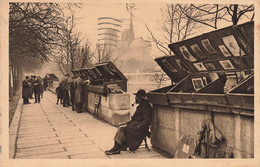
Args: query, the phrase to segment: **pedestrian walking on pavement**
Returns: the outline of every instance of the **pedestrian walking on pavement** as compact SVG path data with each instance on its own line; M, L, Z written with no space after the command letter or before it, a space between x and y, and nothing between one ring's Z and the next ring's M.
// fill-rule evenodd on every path
M72 107L72 111L76 111L75 104L75 92L76 90L74 84L75 86L75 79L77 78L77 74L73 76L69 83L70 83L70 95L71 99L70 97Z
M105 154L109 155L118 154L121 152L119 151L126 151L128 147L130 151L134 151L138 149L148 132L152 117L152 108L148 101L147 100L147 96L146 92L142 89L140 89L135 95L136 104L139 104L136 109L136 111L129 122L119 124L119 127L117 132L114 138L114 146L112 149L105 151Z
M30 90L29 88L30 92L30 99L33 99L34 87L35 76L33 75L32 74L29 80L29 82L31 83L30 86Z
M44 90L45 92L48 86L48 77L49 79L48 75L45 75L44 79L43 80L43 84Z
M22 83L22 92L23 104L30 104L29 100L30 96L30 85L31 83L29 81L29 76L26 76L24 81Z
M82 79L79 74L76 75L77 77L74 82L74 86L76 91L75 92L75 100L76 110L78 113L82 113L82 109L84 100L84 85L90 82L88 80L84 81Z
M58 84L60 85L56 88L55 92L56 90L57 96L57 104L56 102L57 106L60 100L60 104L64 103L62 102L63 100L63 93L61 83Z
M63 107L67 107L70 106L69 99L69 84L68 80L69 76L67 73L64 78L61 82L62 89L63 101Z
M35 103L40 103L40 98L41 88L41 84L38 78L36 77L35 76L34 87L34 91Z
M43 94L44 90L43 85L43 79L39 76L37 77L40 84L40 92L41 98L43 98Z

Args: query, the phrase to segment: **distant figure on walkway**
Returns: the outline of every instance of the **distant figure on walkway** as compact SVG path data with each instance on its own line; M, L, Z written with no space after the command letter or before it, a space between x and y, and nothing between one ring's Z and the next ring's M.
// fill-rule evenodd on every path
M84 81L82 79L78 74L77 77L74 82L74 86L76 91L75 92L75 101L76 109L77 113L81 113L83 112L82 110L84 99L84 85L90 82L88 80Z
M119 128L114 138L114 147L111 149L104 152L108 155L119 154L121 150L126 151L128 146L130 151L134 151L138 149L148 132L152 117L152 108L148 101L147 100L147 96L146 92L142 89L140 89L137 93L133 94L135 95L136 104L139 104L136 109L136 111L129 122L119 124Z
M45 75L44 79L43 80L43 84L44 90L45 92L48 86L48 75Z
M30 104L29 100L30 96L30 85L31 83L29 81L29 76L26 76L24 81L22 83L22 92L23 104Z
M39 75L37 78L40 84L40 92L41 98L43 98L43 94L44 90L43 85L43 77L42 79Z
M30 84L31 82L30 87L30 99L33 99L34 87L35 76L33 75L32 74L29 80Z
M72 111L73 111L77 110L75 108L75 87L74 86L75 80L77 77L77 73L76 75L72 76L72 78L69 83L70 85L70 99L72 107Z
M35 76L34 87L34 91L35 103L40 103L40 98L41 88L41 84L38 78L36 77Z
M68 80L69 76L67 73L64 78L61 82L62 89L63 99L63 107L67 107L70 106L69 99L69 84Z
M62 102L63 100L63 95L61 83L58 84L60 85L56 88L57 98L57 104L56 102L57 106L60 99L60 104L64 103Z

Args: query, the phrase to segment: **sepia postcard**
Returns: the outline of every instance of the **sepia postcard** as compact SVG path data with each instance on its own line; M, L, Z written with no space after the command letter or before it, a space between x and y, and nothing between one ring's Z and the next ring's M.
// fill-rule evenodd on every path
M260 120L258 111L259 105L259 70L260 14L260 2L256 0L210 0L206 1L200 0L146 0L134 1L112 0L72 0L44 0L36 1L20 0L14 1L0 0L0 167L51 166L121 166L125 167L140 166L205 166L258 167L260 163Z

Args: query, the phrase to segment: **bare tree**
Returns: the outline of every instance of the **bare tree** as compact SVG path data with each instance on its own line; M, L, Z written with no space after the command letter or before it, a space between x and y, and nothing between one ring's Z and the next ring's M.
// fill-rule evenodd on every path
M104 45L97 44L96 47L96 53L95 57L98 63L102 62L106 62L111 61L111 62L116 63L117 60L118 59L113 57L113 52L112 48L108 47L105 43Z
M150 35L149 39L153 41L156 45L157 49L165 55L169 55L173 52L166 46L170 43L176 42L185 39L193 34L193 31L196 26L197 25L195 21L185 15L182 11L183 10L187 11L187 15L191 16L195 15L196 17L196 14L194 14L194 10L190 10L190 6L186 5L181 8L180 7L179 5L171 4L167 4L165 8L161 9L162 11L162 23L161 32L160 36L164 37L161 39L158 37L156 37L155 33L151 30L147 24L145 23L146 28L150 34Z
M22 70L21 74L25 71L31 71L40 68L42 63L49 61L52 54L53 49L61 45L61 40L63 35L64 25L63 13L59 5L55 3L15 3L9 3L9 47L10 73L12 73L14 83L21 82L19 78L15 75L17 70ZM10 86L14 86L14 90L16 89L15 84Z
M64 34L62 39L62 43L61 47L57 47L59 51L55 54L54 59L58 66L62 74L69 74L71 70L75 70L75 58L76 60L80 53L78 50L80 47L80 43L84 40L85 36L82 37L82 34L76 31L76 23L77 17L76 19L74 15L74 11L73 7L80 8L80 4L73 4L67 3L67 6L64 7L64 9L69 9L69 14L63 17L67 18L65 20Z
M92 45L88 39L87 40L84 45L79 48L78 47L77 56L75 58L75 64L79 69L92 67L93 66L92 61L93 61L94 53L95 52L91 51L91 45Z
M153 71L153 76L152 80L156 82L157 86L157 88L161 88L164 81L170 80L169 79L169 78L165 72L161 69L157 70L153 70L152 73Z
M207 4L195 5L193 4L189 5L189 9L194 11L196 12L193 13L197 15L190 15L189 11L184 8L188 5L184 5L178 4L179 8L180 8L182 13L187 17L200 24L205 25L212 28L217 29L220 21L224 21L234 25L237 25L240 19L243 18L247 19L248 21L252 21L254 18L254 6L253 4L249 5L244 5L232 4L228 5L222 4Z

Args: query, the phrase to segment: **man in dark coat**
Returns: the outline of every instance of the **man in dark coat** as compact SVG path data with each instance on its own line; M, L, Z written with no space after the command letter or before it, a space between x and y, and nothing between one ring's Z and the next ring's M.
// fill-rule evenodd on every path
M43 80L43 84L44 90L45 92L48 86L48 75L46 75Z
M77 110L75 108L75 89L74 82L77 77L77 75L73 76L69 83L70 85L70 95L71 99L70 97L72 107L72 111L73 111Z
M38 78L35 77L34 85L34 89L35 103L40 103L41 88L41 84Z
M29 100L30 96L30 87L29 76L26 76L25 80L22 82L22 92L23 104L30 104Z
M84 101L84 85L90 82L88 80L84 81L82 79L79 74L78 76L77 74L77 77L74 82L75 92L75 104L77 113L82 113L82 109Z
M134 151L139 148L145 136L147 135L149 127L151 122L152 116L152 108L146 98L147 96L145 91L141 89L135 94L136 96L136 103L139 104L136 109L136 111L129 122L123 124L119 124L119 128L114 138L115 143L113 148L104 152L108 155L119 154L121 150L123 151L127 149L127 147L128 147L130 151ZM122 126L125 125L127 126Z
M70 75L66 74L65 77L61 82L62 89L63 101L63 107L67 107L70 106L69 99L69 84L68 80L69 76Z
M30 84L31 82L30 87L30 99L33 99L34 88L34 84L35 78L37 76L31 75L30 79L29 80Z
M63 101L63 96L62 92L63 94L61 84L60 82L59 85L56 89L57 97L57 104L56 102L57 106L60 99L60 104L63 104L62 99Z

